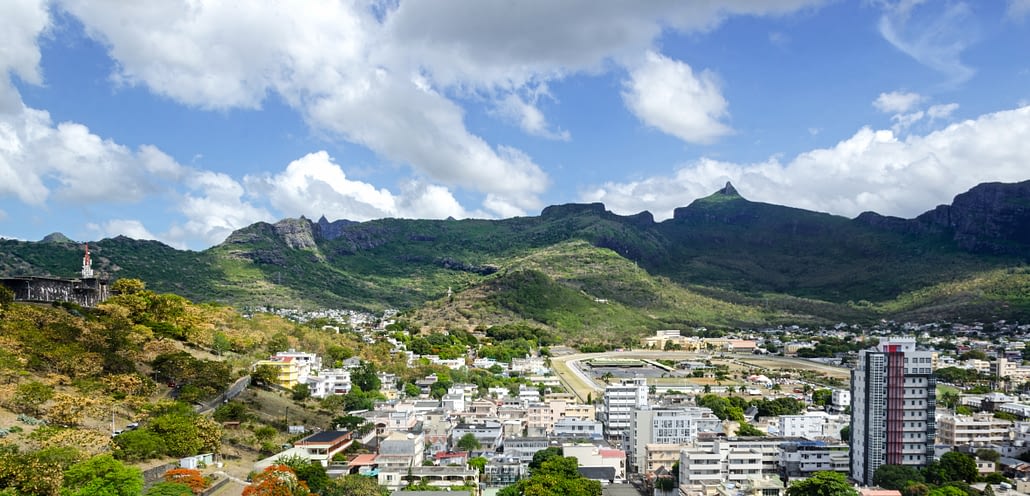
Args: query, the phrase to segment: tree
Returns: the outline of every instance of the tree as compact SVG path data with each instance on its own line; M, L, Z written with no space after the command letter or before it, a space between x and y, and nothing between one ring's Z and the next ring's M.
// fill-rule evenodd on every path
M927 494L927 496L968 496L968 493L959 488L952 486L946 486L930 490Z
M539 469L543 463L553 458L562 456L561 448L555 447L548 447L535 453L531 461L528 466L531 472Z
M955 481L975 481L978 475L978 471L974 457L967 454L953 451L944 454L938 461L932 462L925 470L925 474L927 481L937 484L944 484Z
M294 401L301 402L311 397L311 395L309 386L305 383L299 383L294 386L292 392L291 396Z
M167 471L163 476L164 481L170 483L175 483L184 485L190 489L194 494L198 494L204 491L208 487L208 482L198 470L181 468Z
M938 402L943 406L950 409L955 407L958 404L959 398L958 394L952 390L944 390L940 396Z
M161 456L166 452L166 448L164 440L161 436L146 429L138 429L122 433L114 438L113 443L115 448L114 455L120 459L126 460L131 462L142 461Z
M216 331L212 338L212 348L215 353L220 356L231 348L231 343L226 334L220 331Z
M467 433L460 438L455 444L456 447L464 451L469 452L480 449L481 448L481 444L475 436L471 433Z
M764 436L767 434L753 425L746 422L742 422L736 432L736 436Z
M987 448L981 448L977 449L975 453L977 458L984 460L996 462L999 460L1001 455L997 451Z
M284 465L271 465L253 478L252 484L244 489L242 496L308 496L310 492L307 487L297 476L293 469Z
M30 382L19 384L16 389L13 398L13 402L17 409L25 413L35 416L39 416L40 406L50 400L54 395L54 388L51 386L38 381L30 381Z
M844 475L836 472L816 472L811 478L795 481L787 488L786 496L858 496L858 492L850 485Z
M407 396L414 398L420 396L421 392L421 388L416 385L412 383L405 383L404 387L404 391Z
M477 470L481 475L484 471L485 467L488 462L487 458L480 456L476 456L478 457L471 458L468 462L469 467Z
M851 439L851 429L850 425L845 425L840 431L840 436L841 440L845 443L850 443Z
M881 465L874 474L873 479L873 483L885 489L901 490L913 483L920 483L924 482L924 478L921 472L914 467L902 465Z
M901 489L903 496L927 496L930 490L929 486L924 483L912 483Z
M326 488L321 492L321 496L386 496L390 494L388 490L378 485L375 478L371 478L356 474L352 474L332 480Z
M70 496L138 496L142 491L144 482L141 470L135 467L126 466L108 454L103 454L75 464L70 467L65 471L64 484L65 491L61 493Z
M251 377L253 382L258 385L269 386L277 383L278 377L278 369L274 366L265 364L257 366L252 372Z
M565 457L557 456L544 461L539 469L533 472L531 476L501 490L497 496L533 496L542 495L569 496L600 496L601 492L600 482L584 478L578 471L578 461L573 457Z
M329 484L330 480L326 470L320 463L309 461L308 459L298 456L292 456L288 457L281 457L276 460L276 463L291 468L295 473L297 478L304 483L309 491L315 494L321 493Z
M352 431L368 422L363 416L349 415L338 416L333 419L332 422L337 428L349 431Z
M816 405L823 406L829 405L832 400L832 391L829 389L820 389L812 392L812 403Z
M378 391L381 386L381 382L378 376L375 365L371 362L363 361L360 366L355 369L351 374L351 378L352 384L358 387L365 392L369 392Z

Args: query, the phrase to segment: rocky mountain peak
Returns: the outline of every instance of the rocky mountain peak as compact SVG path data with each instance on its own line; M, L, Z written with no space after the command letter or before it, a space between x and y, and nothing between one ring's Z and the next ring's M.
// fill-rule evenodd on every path
M311 221L303 217L296 219L284 219L273 225L276 233L290 248L301 249L316 248L313 226Z
M727 181L724 187L716 192L716 194L724 195L729 196L740 196L738 192L734 187L730 181Z

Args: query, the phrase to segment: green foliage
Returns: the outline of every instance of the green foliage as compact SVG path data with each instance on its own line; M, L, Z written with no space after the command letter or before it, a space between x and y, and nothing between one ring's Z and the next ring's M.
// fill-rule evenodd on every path
M829 405L832 401L832 390L828 389L817 389L812 394L812 403L816 405L823 406Z
M766 436L766 433L749 423L743 421L740 425L736 433L737 436Z
M388 496L391 492L378 485L375 478L371 478L356 474L351 474L332 480L325 489L321 492L321 496Z
M365 392L374 392L379 390L381 386L381 382L377 375L377 367L371 362L363 361L360 366L351 371L351 380L353 385Z
M521 480L515 484L507 487L498 492L498 496L529 496L544 495L567 496L600 496L601 492L600 482L587 479L578 474L578 461L573 457L566 457L556 456L543 461L538 469L533 471L531 477Z
M978 471L974 457L967 454L955 451L951 451L941 456L941 458L930 463L924 470L925 479L929 482L936 484L945 484L960 481L975 481L978 475Z
M228 386L232 377L230 365L226 363L197 359L186 352L173 352L159 355L150 363L160 379L174 383L180 387L192 386L194 395L199 397L191 400L201 399L218 394Z
M540 469L543 463L551 459L560 457L562 456L562 452L561 448L555 447L548 447L535 453L531 461L528 466L531 472Z
M167 451L166 445L164 439L161 435L147 430L138 429L122 433L114 438L113 442L116 449L115 453L118 458L130 461L141 461L150 459L161 456Z
M75 464L66 470L64 476L64 487L62 494L68 496L138 496L143 490L143 477L140 469L126 466L108 454L103 454Z
M30 381L18 385L15 391L13 400L19 411L36 416L39 416L39 407L44 403L50 400L54 395L54 387L37 381Z
M288 457L281 457L276 460L276 463L290 467L295 473L298 479L306 484L311 493L315 494L319 494L328 487L330 483L330 479L325 468L319 462L312 462L300 456L292 456Z
M477 450L481 448L481 444L472 433L467 433L460 438L455 444L455 447L463 451L470 452Z
M193 496L192 490L184 484L171 482L158 482L152 486L146 491L145 496Z
M486 464L490 461L486 458L481 456L471 458L468 462L468 466L477 470L481 474L484 472Z
M858 492L852 487L843 474L832 472L816 472L812 477L796 481L790 484L786 492L786 496L857 496Z
M890 489L901 490L913 484L923 483L924 479L923 475L916 467L901 465L881 465L874 474L873 483L885 489Z
M291 394L291 398L295 401L303 401L311 397L310 389L308 385L304 383L299 383L293 387Z
M242 402L233 400L218 406L214 411L212 415L215 420L220 422L235 421L245 421L250 419L254 416L249 413L247 406Z

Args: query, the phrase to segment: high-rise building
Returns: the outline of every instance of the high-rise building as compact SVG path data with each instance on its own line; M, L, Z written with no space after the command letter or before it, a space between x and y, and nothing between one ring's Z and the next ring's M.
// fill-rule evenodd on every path
M694 407L656 408L647 407L632 410L629 428L625 432L625 441L623 445L626 452L630 471L636 473L644 473L649 464L646 458L646 448L647 444L683 445L697 440L699 432L721 432L721 420L712 413L711 409L704 407Z
M646 407L648 403L648 389L645 378L638 377L633 379L624 379L618 384L609 385L605 388L604 399L604 419L605 435L610 439L621 440L630 425L632 410Z
M857 366L852 372L851 477L860 483L871 484L875 472L882 465L905 465L919 467L924 466L933 459L935 431L935 380L932 370L932 352L916 350L915 338L892 338L881 341L876 348L860 351Z

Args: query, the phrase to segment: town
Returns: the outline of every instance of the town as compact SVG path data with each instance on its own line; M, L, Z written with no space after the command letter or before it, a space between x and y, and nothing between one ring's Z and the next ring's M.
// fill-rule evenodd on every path
M631 349L576 350L522 328L439 332L425 335L406 329L389 314L381 319L352 319L343 326L366 342L388 343L391 356L412 368L427 364L451 372L430 374L408 382L375 367L356 357L333 361L302 350L281 351L252 365L253 381L302 399L350 398L357 377L375 385L376 395L344 403L354 407L333 426L290 426L291 432L309 433L252 466L254 474L293 456L323 465L331 477L360 473L399 495L445 489L458 494L495 494L533 477L552 458L575 458L576 478L601 484L603 494L664 496L785 495L790 487L834 473L864 495L953 494L932 488L959 487L979 494L1030 495L1030 366L1022 364L1029 356L1030 326L999 322L969 325L882 322L872 326L845 325L816 329L788 326L727 333L705 329L659 330ZM325 332L341 332L339 326L326 323Z

